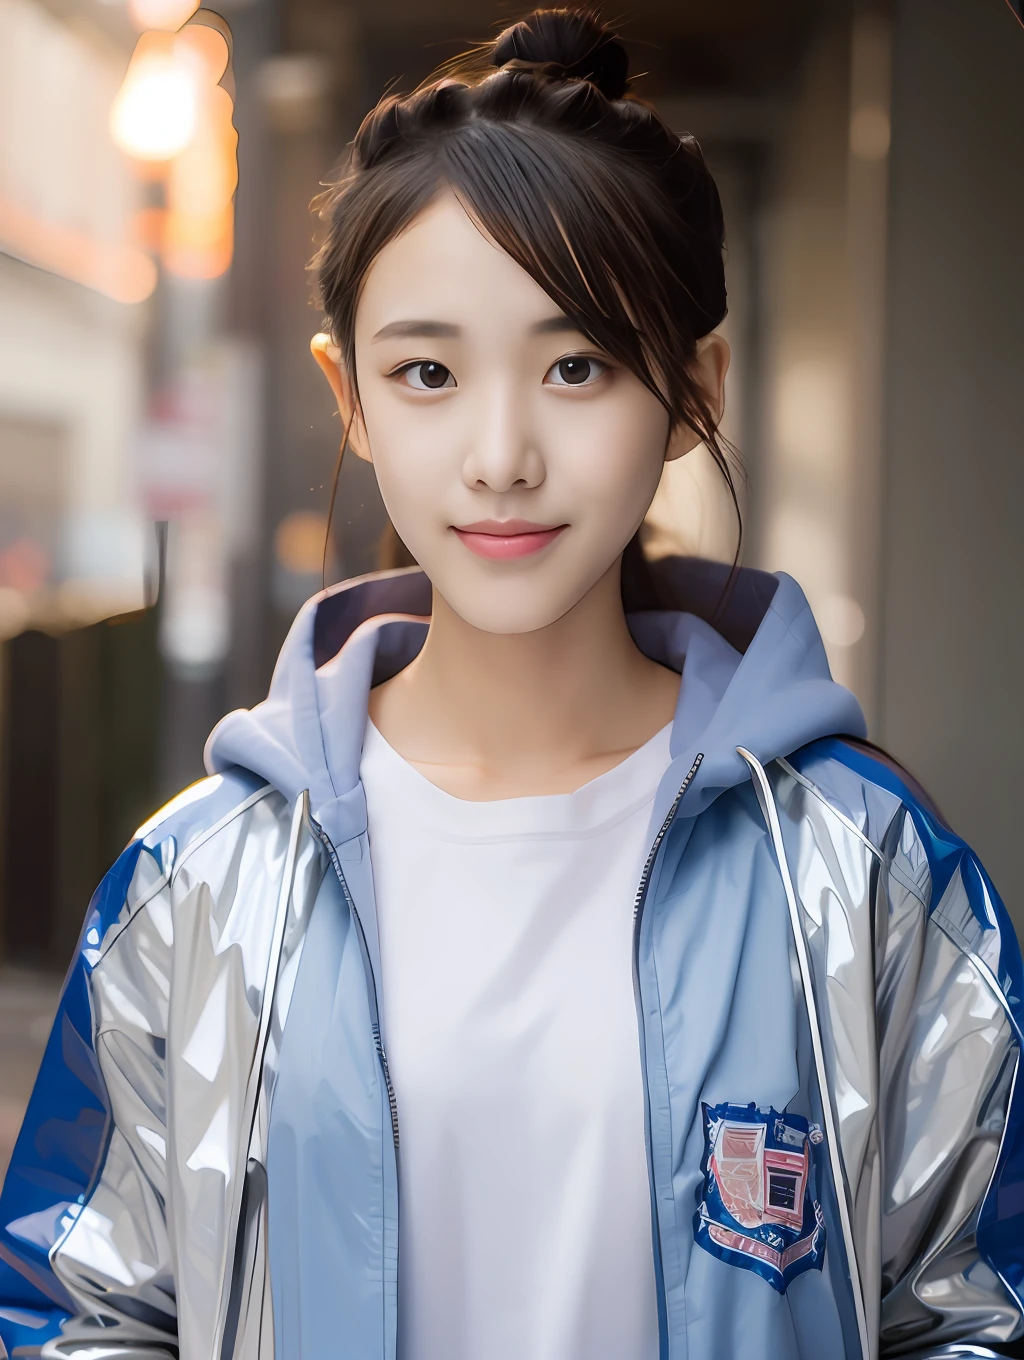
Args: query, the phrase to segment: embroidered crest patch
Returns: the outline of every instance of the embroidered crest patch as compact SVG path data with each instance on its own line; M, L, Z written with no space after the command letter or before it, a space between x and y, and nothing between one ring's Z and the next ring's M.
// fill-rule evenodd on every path
M694 1219L694 1239L700 1247L729 1264L753 1270L782 1294L795 1277L811 1268L822 1269L825 1250L825 1226L817 1189L817 1157L822 1138L820 1127L795 1114L728 1104L704 1105L705 1149L701 1168L704 1175L701 1201Z

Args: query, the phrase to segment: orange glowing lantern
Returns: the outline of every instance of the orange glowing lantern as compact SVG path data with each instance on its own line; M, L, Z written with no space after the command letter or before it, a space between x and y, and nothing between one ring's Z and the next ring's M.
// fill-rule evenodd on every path
M190 278L214 278L226 271L232 258L234 217L233 197L237 181L237 134L232 124L233 107L227 92L217 85L206 92L199 131L189 146L172 161L167 178L167 212L164 235L164 263L171 272Z
M166 207L159 219L138 224L157 230L164 265L171 273L190 278L215 278L228 270L233 252L234 218L233 198L237 182L237 134L233 125L233 103L226 89L219 84L229 66L230 50L224 33L205 23L188 24L179 33L147 32L141 36L110 118L116 144L133 156L147 174L158 164L166 188Z
M111 111L111 131L116 145L138 161L169 161L185 149L196 134L200 88L195 63L176 50L174 38L170 35L154 32L143 34L140 38Z

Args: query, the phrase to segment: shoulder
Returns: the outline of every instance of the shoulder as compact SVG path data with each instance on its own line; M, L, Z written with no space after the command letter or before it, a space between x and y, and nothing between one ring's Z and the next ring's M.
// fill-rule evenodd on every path
M877 851L882 853L896 826L905 815L936 826L946 824L933 801L911 774L883 749L863 740L846 737L827 737L811 743L779 762L781 768L836 811L851 820Z
M793 785L790 802L797 803L804 793L834 818L862 837L887 877L889 895L909 892L921 902L928 919L987 972L1000 993L1019 1009L1024 986L1018 940L1008 912L980 860L967 842L951 827L918 781L887 752L864 741L847 738L827 738L808 745L777 764ZM805 800L800 815L809 817Z
M177 851L181 853L216 828L225 825L256 803L274 795L274 787L241 767L232 767L226 771L200 780L185 789L161 808L135 831L132 841L151 850L173 839Z
M921 783L885 750L864 740L846 737L828 737L809 744L777 764L788 777L852 827L885 863L903 859L934 907L940 901L957 870L977 861L967 843L953 830Z
M227 841L236 841L258 831L257 823L268 824L276 833L289 816L286 801L279 791L247 770L236 767L196 782L167 803L136 831L132 838L99 885L89 905L83 943L85 955L93 954L92 963L96 962L120 927L167 889L182 866L204 847L220 852Z
M849 821L883 860L890 864L899 860L935 906L962 860L975 858L969 846L950 826L933 799L913 775L885 750L865 740L846 737L829 737L812 743L778 763L788 774L838 815Z

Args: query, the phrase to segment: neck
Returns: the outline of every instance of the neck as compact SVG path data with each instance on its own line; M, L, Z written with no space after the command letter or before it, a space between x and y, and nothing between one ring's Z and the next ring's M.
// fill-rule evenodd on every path
M578 786L644 743L673 716L679 677L643 656L631 638L622 608L619 565L618 561L573 609L554 623L530 633L504 635L485 632L464 622L435 591L432 619L425 644L414 662L371 695L371 715L394 747L443 786L464 791L465 781L437 775L444 770L474 771L477 783L529 791Z

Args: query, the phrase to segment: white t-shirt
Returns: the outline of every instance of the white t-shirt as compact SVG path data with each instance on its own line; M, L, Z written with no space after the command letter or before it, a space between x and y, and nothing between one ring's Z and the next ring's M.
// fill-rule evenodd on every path
M462 801L437 788L398 755L368 721L361 762L380 935L383 1032L401 1125L398 1360L653 1360L659 1352L640 1055L632 978L633 900L647 853L651 805L670 756L668 726L618 766L571 794L485 802Z

